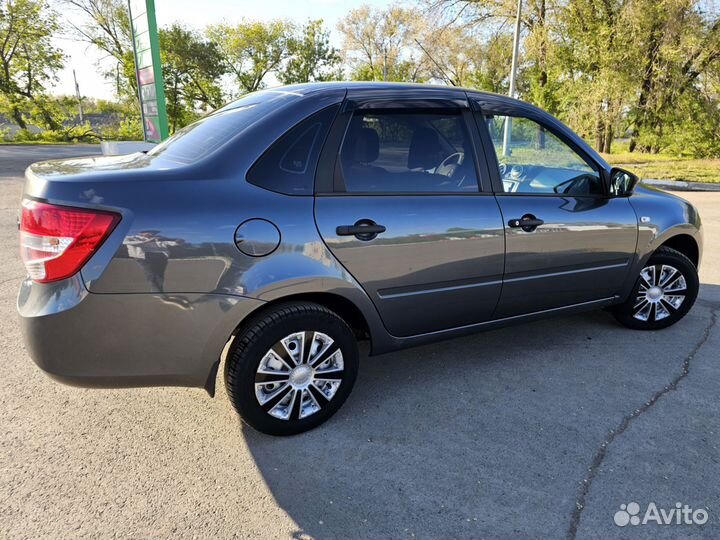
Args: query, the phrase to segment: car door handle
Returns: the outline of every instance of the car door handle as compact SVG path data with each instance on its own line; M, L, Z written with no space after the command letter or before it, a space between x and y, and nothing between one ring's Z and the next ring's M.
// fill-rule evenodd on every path
M376 237L377 235L386 231L386 227L375 223L374 221L367 219L362 219L357 221L354 225L344 225L336 227L336 232L338 236L355 236L359 239L364 240L370 240Z
M522 228L523 231L527 232L531 232L539 226L545 224L543 220L537 218L531 214L525 214L522 218L518 219L511 219L508 223L509 227L514 228Z

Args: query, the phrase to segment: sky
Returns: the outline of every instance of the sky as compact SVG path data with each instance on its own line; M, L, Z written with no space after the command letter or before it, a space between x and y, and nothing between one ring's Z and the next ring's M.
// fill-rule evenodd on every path
M157 24L161 27L177 22L200 30L208 25L225 20L231 23L236 22L244 18L264 21L276 18L283 18L300 23L310 19L323 19L326 27L331 31L331 42L338 49L341 45L341 39L336 29L337 22L351 9L367 4L378 7L384 7L392 3L390 0L198 0L155 0ZM58 73L59 80L51 90L55 94L74 94L73 69L75 70L82 95L95 98L112 99L114 95L112 82L103 79L97 62L102 62L102 55L91 46L68 38L57 39L57 45L63 49L66 55L65 69Z

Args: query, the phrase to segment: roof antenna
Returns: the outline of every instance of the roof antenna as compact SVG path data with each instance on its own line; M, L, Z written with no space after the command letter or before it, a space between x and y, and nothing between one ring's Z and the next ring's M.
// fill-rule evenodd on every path
M423 46L416 37L414 40L421 49L436 66L449 84L453 86L457 86L457 84L448 76L436 60L430 54Z

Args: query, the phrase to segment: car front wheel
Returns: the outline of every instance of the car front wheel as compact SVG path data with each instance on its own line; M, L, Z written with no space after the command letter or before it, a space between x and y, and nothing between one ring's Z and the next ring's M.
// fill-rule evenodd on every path
M231 401L243 420L258 431L273 435L292 435L314 428L327 420L339 409L350 393L356 379L358 367L358 351L353 331L337 314L318 304L304 302L281 305L250 322L238 335L234 341L225 368L226 387Z
M699 280L696 267L684 254L667 247L661 247L650 258L638 277L632 293L627 301L613 309L613 313L618 321L632 329L653 330L665 328L677 322L686 315L696 300L699 289Z

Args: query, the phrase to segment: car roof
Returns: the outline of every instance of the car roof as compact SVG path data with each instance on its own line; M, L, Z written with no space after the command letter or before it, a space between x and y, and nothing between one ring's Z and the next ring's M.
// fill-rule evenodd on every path
M406 90L420 91L424 90L435 91L441 90L462 95L466 93L476 96L491 96L495 98L517 103L527 103L516 99L503 95L476 89L438 84L372 81L334 81L332 82L321 82L303 83L267 88L266 91L279 91L292 92L304 95L341 89L354 90Z

